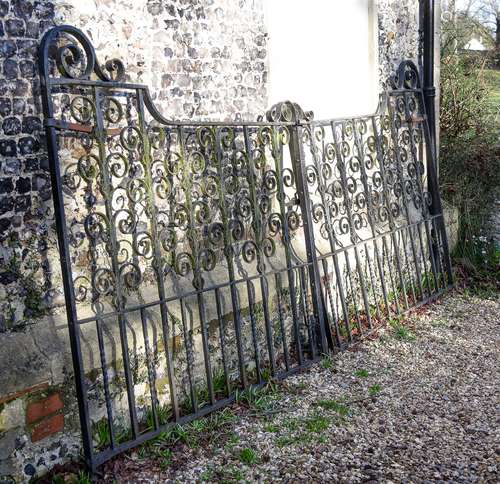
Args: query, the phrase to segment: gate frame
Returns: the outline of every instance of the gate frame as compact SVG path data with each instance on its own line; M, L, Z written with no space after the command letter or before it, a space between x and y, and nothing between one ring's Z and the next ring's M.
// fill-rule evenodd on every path
M156 430L98 454L94 452L83 362L75 294L72 276L70 251L63 196L63 186L60 168L57 135L59 129L72 128L54 119L54 109L51 89L53 85L64 84L64 79L50 77L49 49L59 34L63 32L72 36L81 44L89 61L84 79L79 79L78 83L88 87L103 88L120 88L135 89L144 96L143 102L149 111L157 117L168 122L155 108L147 86L117 81L102 69L97 60L94 49L87 37L77 28L70 26L59 26L47 31L41 42L39 53L39 64L42 102L47 142L54 209L68 324L84 454L87 466L95 474L97 467L117 454L141 444L157 435L169 425L159 426ZM303 225L314 315L322 353L339 350L326 319L326 312L316 251L310 200L304 166L305 155L301 140L304 127L309 125L310 117L298 105L288 102L273 107L271 111L282 113L275 119L271 119L268 113L268 122L247 123L251 126L267 126L271 123L285 123L290 129L290 154L297 176L296 189L303 219ZM434 202L432 206L433 214L443 214L439 195L437 175L434 169L436 160L435 139L432 134L435 130L435 119L430 111L425 117L428 121L424 128L426 137L429 191ZM179 418L176 423L185 423L224 406L235 400L233 395L206 410ZM114 59L106 62L105 67L108 73L123 74L122 62ZM442 237L446 256L445 265L451 281L451 265L445 236ZM245 126L245 123L216 122L207 124L214 126ZM422 91L428 108L428 100L432 95L432 90L425 85ZM299 371L314 363L317 358L279 377ZM445 233L442 215L438 222L441 235ZM69 53L76 57L76 48L69 46ZM99 80L89 80L94 73ZM284 114L292 107L291 116ZM404 70L400 70L400 75L404 75ZM174 122L180 126L184 123ZM193 125L188 122L184 125Z

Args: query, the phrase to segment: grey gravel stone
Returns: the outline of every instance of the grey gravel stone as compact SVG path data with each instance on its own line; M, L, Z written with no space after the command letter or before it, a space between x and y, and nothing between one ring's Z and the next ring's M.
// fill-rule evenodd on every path
M402 339L389 327L381 331L377 339L365 342L333 358L333 366L327 369L318 364L309 371L285 380L283 396L278 403L280 412L258 417L246 413L223 433L237 435L237 443L232 447L222 438L200 448L183 447L174 454L172 467L162 470L153 462L133 454L122 458L128 475L115 474L121 462L112 463L113 474L106 473L105 480L125 478L127 482L378 482L498 482L499 430L498 422L499 388L498 353L500 313L499 300L487 300L454 293L408 317L405 322L411 337ZM259 458L257 464L245 465L239 459L240 451L251 447ZM344 416L318 405L321 400L343 404L350 412ZM315 433L307 423L317 417L327 419L328 427ZM376 384L380 391L371 397L372 390ZM181 465L175 465L176 459L181 459Z

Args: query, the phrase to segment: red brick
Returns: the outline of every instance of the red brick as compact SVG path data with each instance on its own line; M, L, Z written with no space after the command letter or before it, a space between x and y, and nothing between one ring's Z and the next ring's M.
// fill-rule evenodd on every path
M20 397L26 394L35 392L36 391L44 390L44 389L48 388L48 383L45 382L31 387L29 387L20 391L3 396L0 397L0 405L6 403L7 403Z
M60 414L57 414L43 421L35 426L32 430L31 438L32 442L37 442L46 438L54 434L63 430L64 426L64 415Z
M63 403L59 394L57 393L39 401L29 404L26 414L26 422L29 424L35 423L45 417L53 414L57 412L63 408Z

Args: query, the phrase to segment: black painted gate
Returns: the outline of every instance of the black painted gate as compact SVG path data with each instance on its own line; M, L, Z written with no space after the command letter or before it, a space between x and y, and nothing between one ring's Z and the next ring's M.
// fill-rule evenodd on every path
M285 376L310 365L328 351L340 349L387 318L437 296L451 284L451 271L432 153L427 147L428 131L417 70L411 62L402 63L392 90L383 95L377 114L354 119L319 121L289 101L272 107L265 120L247 123L198 123L166 120L156 109L145 86L121 82L124 72L120 61L111 60L101 69L89 40L76 28L65 26L53 28L44 37L40 51L42 90L60 254L85 455L92 469L118 453L154 437L170 425L186 422L230 403L237 390Z

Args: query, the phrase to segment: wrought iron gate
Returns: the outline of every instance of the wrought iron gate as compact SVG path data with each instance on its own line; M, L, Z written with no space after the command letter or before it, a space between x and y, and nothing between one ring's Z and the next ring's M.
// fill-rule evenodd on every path
M307 367L329 350L338 350L385 318L437 296L451 284L451 270L438 191L417 69L410 61L402 63L393 89L382 96L377 114L354 119L317 121L290 101L271 108L265 120L247 123L198 123L166 120L155 108L146 86L121 82L125 71L120 61L110 60L101 69L89 40L78 29L64 25L50 30L41 42L40 63L43 101L60 253L85 456L92 469L118 453L151 439L170 425L185 422L231 403L237 389L244 389Z

